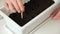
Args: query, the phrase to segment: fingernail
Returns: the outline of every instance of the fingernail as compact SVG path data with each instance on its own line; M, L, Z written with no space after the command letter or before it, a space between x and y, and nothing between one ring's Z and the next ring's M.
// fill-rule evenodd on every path
M21 13L19 9L18 12L19 13Z
M13 13L16 13L14 10Z
M24 6L21 10L23 13L25 9L24 10Z

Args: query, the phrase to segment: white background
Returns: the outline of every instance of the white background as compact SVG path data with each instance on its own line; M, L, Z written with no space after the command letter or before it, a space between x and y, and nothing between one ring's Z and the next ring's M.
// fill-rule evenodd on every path
M53 20L49 19L45 22L47 23L34 32L31 34L60 34L60 20ZM6 22L4 21L6 20L0 20L0 34L12 34L9 30L4 27L6 26L4 26ZM4 3L3 0L0 0L0 7L3 6Z

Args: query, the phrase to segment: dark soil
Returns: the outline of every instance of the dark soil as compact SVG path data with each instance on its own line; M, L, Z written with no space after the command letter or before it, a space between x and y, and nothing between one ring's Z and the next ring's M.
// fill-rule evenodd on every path
M22 20L21 17L19 13L14 13L10 14L10 16L9 17L13 19L15 22L21 26L23 26L31 20L38 15L43 11L53 4L54 2L51 0L30 0L29 2L24 4L25 8L24 17Z

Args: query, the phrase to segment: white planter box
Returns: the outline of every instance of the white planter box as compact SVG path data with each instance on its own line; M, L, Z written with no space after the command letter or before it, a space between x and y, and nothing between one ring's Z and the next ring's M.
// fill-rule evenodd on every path
M25 25L22 27L17 24L15 23L17 22L15 22L11 19L8 17L11 12L8 11L8 12L2 7L0 11L0 15L3 16L7 23L6 22L6 27L14 34L28 34L35 29L38 25L42 24L45 20L49 18L51 13L57 8L60 7L60 2L56 1L55 2L55 3L45 10L36 17L30 21Z

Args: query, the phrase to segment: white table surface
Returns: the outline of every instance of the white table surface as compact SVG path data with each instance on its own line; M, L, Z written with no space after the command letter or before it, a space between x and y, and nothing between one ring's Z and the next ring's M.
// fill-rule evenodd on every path
M60 34L60 20L52 20L48 19L43 26L38 29L34 32L31 34Z
M34 32L31 34L60 34L60 20L51 20L49 19L45 22L47 23ZM6 24L4 23L6 23L4 19L3 19L1 20L0 21L0 34L12 34L12 32L11 32L7 29L6 29L4 25ZM2 3L3 1L4 0L0 0L1 2L0 3L0 7L4 4Z
M60 34L60 20L49 20L49 18L46 22L46 24L45 24L41 27L32 33L33 34ZM4 18L3 20L0 20L0 34L12 34L12 32L11 32L6 28L4 27L6 26L4 26L6 22L5 22Z

